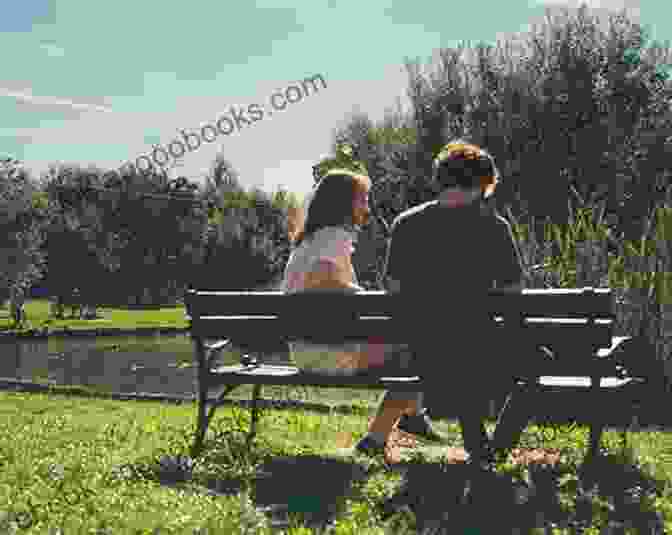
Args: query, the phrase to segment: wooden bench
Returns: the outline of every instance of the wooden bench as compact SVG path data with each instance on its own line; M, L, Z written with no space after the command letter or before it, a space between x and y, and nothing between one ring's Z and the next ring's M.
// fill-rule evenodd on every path
M202 450L205 433L216 408L232 390L243 384L253 384L252 413L249 439L254 436L257 422L257 403L263 385L284 385L422 391L424 386L417 375L390 372L389 367L376 371L355 372L346 370L311 371L289 366L273 366L262 363L264 353L274 352L288 341L303 340L319 343L341 343L345 341L364 341L375 335L389 343L407 343L413 325L402 325L396 312L404 305L402 296L379 291L367 291L350 294L334 292L309 292L287 295L278 291L252 292L189 290L184 298L197 362L198 384L198 416L192 456L197 456ZM634 373L624 365L633 358L622 358L631 338L612 336L615 319L610 289L529 289L519 293L492 290L485 303L497 328L506 329L515 341L516 355L492 355L519 363L511 368L511 391L516 393L572 391L594 394L609 391L624 391L626 386L647 381L646 373ZM219 351L232 347L243 348L243 357L239 365L214 367L214 360ZM597 453L604 425L598 417L590 419L590 453ZM215 389L220 393L215 399L208 396Z

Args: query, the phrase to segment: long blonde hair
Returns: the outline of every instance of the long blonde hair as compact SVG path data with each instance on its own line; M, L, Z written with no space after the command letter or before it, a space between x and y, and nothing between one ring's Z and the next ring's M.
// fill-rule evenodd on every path
M290 209L288 216L289 221L288 228L289 236L293 246L297 246L323 227L332 226L345 226L353 224L355 195L369 191L371 184L370 177L344 169L333 169L327 173L316 187L308 195L302 207Z

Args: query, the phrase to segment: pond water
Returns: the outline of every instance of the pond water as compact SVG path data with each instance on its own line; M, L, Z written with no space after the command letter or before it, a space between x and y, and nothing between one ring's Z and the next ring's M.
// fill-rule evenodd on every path
M197 390L193 345L190 335L183 333L159 333L152 335L114 336L76 336L24 339L0 338L0 378L63 386L80 386L123 394L160 394L170 397L192 397ZM356 401L375 405L383 391L341 388L322 389L270 386L264 388L264 396L276 399L294 398L331 405L350 404ZM450 407L459 406L458 392L442 391L436 400L426 394L426 406L435 406L436 416L452 418ZM219 364L236 364L239 360L239 353L232 351L220 352ZM288 354L263 355L265 363L288 364ZM248 399L252 388L244 384L230 397ZM491 400L490 416L496 415L504 398ZM310 364L299 360L297 365Z
M192 395L195 390L195 372L192 340L187 334L164 334L146 336L84 336L39 338L23 340L0 340L0 378L15 379L60 385L93 387L123 393L163 393L173 395ZM232 352L222 352L220 362L225 364L238 362L238 355ZM286 362L281 356L272 356L271 360Z

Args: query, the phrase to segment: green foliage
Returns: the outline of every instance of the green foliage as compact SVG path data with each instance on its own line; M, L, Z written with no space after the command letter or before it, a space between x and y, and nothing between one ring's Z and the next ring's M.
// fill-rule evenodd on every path
M326 158L316 164L315 169L315 178L318 182L325 174L334 169L344 169L363 174L369 174L363 162L356 160L353 149L350 145L344 143L337 146L335 156Z
M141 301L148 291L150 301L170 300L168 295L171 291L174 298L190 279L187 270L198 258L206 215L195 193L197 186L182 177L169 184L162 176L140 176L130 173L119 180L103 180L106 173L96 170L84 170L76 166L64 166L52 169L44 184L52 207L47 242L49 258L47 284L53 295L65 300L75 287L79 288L86 303L127 303L126 299L129 294Z
M422 67L418 61L406 63L412 114L399 110L375 125L365 114L354 114L334 135L334 156L317 164L317 177L331 168L360 161L373 181L372 199L378 214L389 223L398 213L435 197L437 191L430 181L431 157L450 139L461 137L486 147L494 156L504 178L490 202L501 213L508 210L528 226L537 241L543 241L548 224L538 224L547 216L563 235L550 241L553 250L544 254L563 258L564 285L576 280L575 256L565 243L578 208L591 208L608 227L608 235L586 238L586 243L601 239L614 254L616 240L622 236L631 241L638 239L656 202L662 200L671 165L670 141L672 137L672 114L667 103L672 96L672 85L656 76L656 69L671 64L669 48L645 45L646 30L623 15L610 20L606 31L598 17L591 17L585 8L569 13L549 15L545 23L516 42L511 40L495 47L482 44L441 50L435 63ZM385 233L374 220L358 247L354 264L366 285L377 279L383 264ZM638 51L639 65L630 64L622 59L630 48ZM337 153L338 146L352 147L352 156Z
M554 223L567 224L566 200L568 191L588 206L600 199L607 199L607 214L620 213L621 230L637 234L642 217L649 213L654 196L661 192L650 186L658 181L664 168L670 166L670 153L663 148L672 131L672 114L666 104L672 94L672 85L663 83L655 77L656 65L665 59L644 48L640 67L622 61L624 49L642 44L642 28L623 17L611 20L609 32L602 32L597 18L590 18L584 8L571 15L549 17L540 30L530 33L522 43L507 42L501 47L478 45L471 51L475 61L468 63L464 58L465 47L443 50L433 72L426 72L417 62L408 64L410 90L418 136L417 147L410 150L412 174L428 177L431 156L448 138L465 137L488 148L497 160L504 177L494 201L499 209L509 204L517 215L550 215Z
M40 247L43 241L42 226L44 215L44 198L39 193L35 184L17 159L7 158L0 161L0 267L0 300L8 298L11 288L21 288L26 289L41 276L44 260Z
M287 213L289 208L299 204L296 197L281 189L272 196L257 187L247 190L238 182L235 170L226 162L227 180L222 187L209 191L208 196L218 199L209 215L209 223L204 245L204 260L198 275L198 284L204 287L224 289L253 289L277 281L289 256L290 247L287 232Z

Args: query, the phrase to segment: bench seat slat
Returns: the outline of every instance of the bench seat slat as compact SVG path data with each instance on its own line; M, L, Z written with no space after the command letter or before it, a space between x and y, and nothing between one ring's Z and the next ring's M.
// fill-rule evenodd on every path
M586 377L556 376L541 376L539 382L542 386L569 387L585 387L587 388L591 386L590 378ZM616 388L621 387L633 381L633 378L628 378L622 379L615 377L602 377L600 381L600 388Z
M381 388L398 389L412 388L420 382L419 376L405 377L389 377L379 376L374 373L359 373L345 369L323 370L318 371L310 370L304 370L294 367L263 365L255 366L232 365L234 366L221 366L212 370L212 383L277 385L299 385L350 388Z
M423 383L418 376L381 376L375 373L360 373L340 369L315 371L311 370L302 370L295 367L270 365L252 366L234 365L232 366L221 366L211 371L214 377L213 383L218 384L224 383L231 384L298 385L351 388L356 387L372 388L391 387L397 389L417 386ZM541 376L539 383L542 387L564 387L586 388L590 387L590 378L579 376ZM601 377L600 388L618 388L633 382L634 378Z

